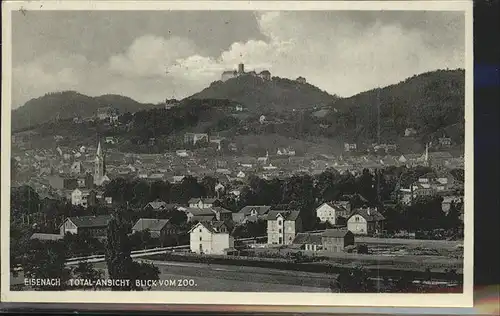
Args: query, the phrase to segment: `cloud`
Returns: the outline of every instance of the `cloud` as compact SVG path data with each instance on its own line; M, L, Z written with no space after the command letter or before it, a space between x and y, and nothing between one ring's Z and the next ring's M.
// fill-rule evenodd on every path
M48 92L72 89L90 95L113 93L122 94L144 102L159 102L167 98L182 98L197 92L219 79L222 71L236 68L237 63L244 62L246 69L260 71L268 68L274 76L293 78L303 76L311 83L332 94L348 96L377 87L393 84L413 75L442 68L464 68L464 16L459 14L439 13L412 15L394 12L378 13L312 12L259 12L254 15L263 39L244 38L231 44L219 54L210 55L189 38L178 36L163 37L152 34L145 34L134 39L129 46L99 62L88 60L85 56L62 51L52 52L18 65L13 69L13 104L18 105Z

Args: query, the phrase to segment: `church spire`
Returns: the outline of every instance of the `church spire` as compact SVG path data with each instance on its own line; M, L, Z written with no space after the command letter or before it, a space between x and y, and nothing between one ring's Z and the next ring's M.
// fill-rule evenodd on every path
M97 149L96 154L97 158L98 157L102 156L102 153L100 140L99 140Z

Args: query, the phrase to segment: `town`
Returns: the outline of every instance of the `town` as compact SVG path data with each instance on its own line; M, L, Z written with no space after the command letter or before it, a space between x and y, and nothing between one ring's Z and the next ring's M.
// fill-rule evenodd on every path
M463 155L454 156L448 150L453 140L444 136L436 140L437 145L426 144L422 152L401 153L395 144L371 144L345 143L341 154L298 153L293 147L265 148L265 156L238 152L230 139L206 133L189 132L183 135L183 148L159 154L125 153L115 149L116 136L98 137L95 146L77 145L73 147L57 145L65 137L54 135L55 149L25 147L30 140L13 134L11 213L11 260L14 276L20 269L34 277L41 271L32 263L43 257L47 244L58 245L61 257L57 264L65 265L67 261L105 255L109 246L110 222L118 219L135 257L155 261L183 261L230 264L281 269L290 261L296 264L293 269L307 271L312 269L308 264L317 264L313 272L330 271L332 263L338 274L355 264L370 272L374 267L388 277L377 281L377 291L411 291L416 281L428 280L427 291L441 283L430 283L431 275L447 284L459 284L463 266L463 238L464 188ZM100 109L93 120L108 125L119 121L118 114L109 107ZM85 264L86 260L77 261L81 274L98 278L100 274ZM326 279L329 283L314 286L332 289L336 285L345 291L359 291ZM417 132L409 127L402 137L411 137ZM167 99L165 111L173 105ZM258 123L263 124L267 118L261 116ZM403 272L412 271L412 280ZM206 148L211 148L213 155L207 155ZM393 265L385 271L383 267Z

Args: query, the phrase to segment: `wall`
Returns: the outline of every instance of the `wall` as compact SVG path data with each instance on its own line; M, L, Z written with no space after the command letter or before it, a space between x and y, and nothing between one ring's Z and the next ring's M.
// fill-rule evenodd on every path
M322 222L326 222L327 221L334 225L336 224L336 213L334 209L327 204L325 203L317 209L317 216Z
M351 217L350 217L348 221L347 226L348 230L355 234L364 234L364 235L368 234L367 229L367 223L365 219L361 216L359 215L355 215ZM358 221L355 220L358 219Z
M200 244L202 248L201 252L210 253L212 245L212 234L202 225L198 225L190 234L190 250L196 253L200 253ZM201 236L201 241L200 239Z
M295 238L296 232L296 222L292 221L285 221L284 230L284 244L290 244L292 243L294 238Z
M77 228L70 220L66 220L60 229L60 233L61 235L65 235L67 233L77 234L78 233L78 229Z
M280 235L278 231L278 227L277 222L276 220L268 220L267 232L268 234L268 243L271 244L278 244Z
M210 253L208 254L224 254L225 249L234 247L234 240L229 234L225 233L225 234L220 233L218 234L214 234L212 240L212 248Z

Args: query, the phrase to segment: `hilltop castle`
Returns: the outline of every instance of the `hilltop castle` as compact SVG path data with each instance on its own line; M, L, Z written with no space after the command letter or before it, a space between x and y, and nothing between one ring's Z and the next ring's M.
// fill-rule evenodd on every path
M232 70L224 71L221 75L221 81L226 81L230 79L238 77L244 75L250 75L256 77L258 77L264 80L271 80L271 73L267 70L265 70L259 73L254 72L256 71L245 72L244 64L240 63L237 70Z
M245 75L248 75L261 78L262 80L269 81L271 80L271 75L270 71L266 70L264 70L259 73L255 72L256 71L245 72L245 67L243 63L239 63L237 70L231 70L223 71L221 75L221 79L220 80L224 82L230 79ZM302 84L306 84L307 82L305 78L303 77L298 77L295 81Z

